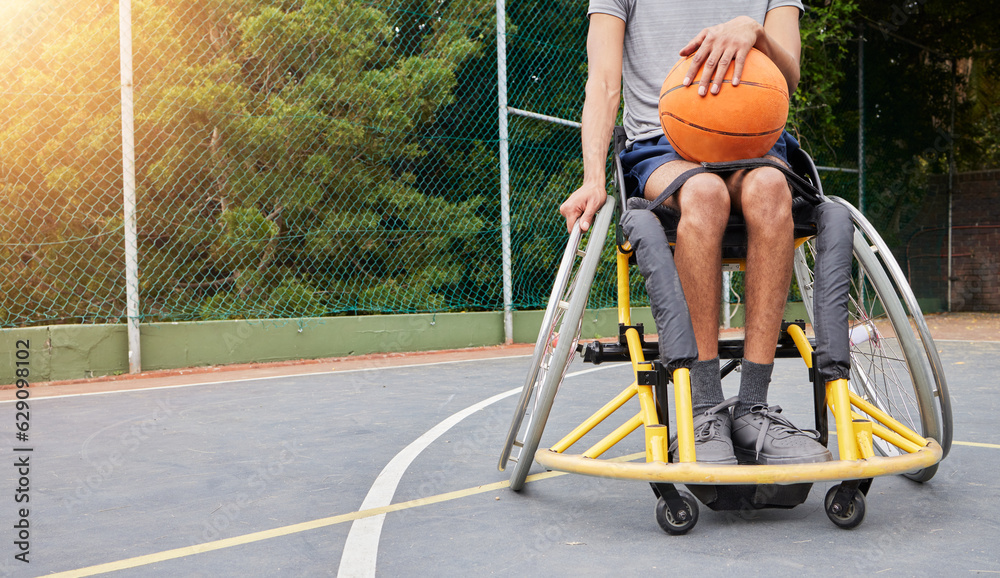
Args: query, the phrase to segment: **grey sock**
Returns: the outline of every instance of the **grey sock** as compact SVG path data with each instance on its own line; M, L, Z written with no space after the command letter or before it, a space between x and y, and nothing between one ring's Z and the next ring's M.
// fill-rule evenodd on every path
M741 366L741 380L739 392L740 401L733 409L733 418L737 419L749 413L751 408L756 405L767 405L767 394L773 368L773 364L759 364L743 359Z
M706 361L695 361L690 370L693 413L696 416L725 401L721 385L720 368L720 361L717 357Z

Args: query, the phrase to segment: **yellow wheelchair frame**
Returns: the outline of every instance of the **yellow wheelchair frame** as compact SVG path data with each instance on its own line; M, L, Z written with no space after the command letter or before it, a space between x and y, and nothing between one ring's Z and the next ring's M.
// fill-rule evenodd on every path
M856 360L852 346L852 378L820 383L813 372L813 346L804 331L804 322L783 325L785 345L794 347L814 378L817 428L825 445L827 437L827 407L833 416L839 459L831 462L790 465L710 465L696 462L689 372L685 367L675 369L669 377L673 387L676 451L671 453L665 395L654 390L667 384L666 370L646 358L650 350L631 318L629 260L632 254L630 244L619 239L617 255L618 320L621 332L618 349L631 363L634 381L550 448L536 449L555 395L571 358L577 351L582 313L616 204L608 201L599 213L585 249L578 226L571 234L536 343L534 359L499 463L501 471L512 461L511 489L522 489L532 458L547 469L602 477L639 480L651 483L659 499L655 513L660 526L670 534L686 534L698 520L698 506L692 494L674 489L673 484L726 486L810 484L814 482L841 481L828 491L825 501L826 514L838 527L853 528L863 521L866 508L865 497L873 477L902 473L917 481L929 480L951 444L951 414L946 382L937 353L917 304L888 248L863 216L842 199L824 197L825 202L838 202L849 208L855 227L854 254L860 272L870 283L860 282L851 306L856 328L872 339L872 349L898 345L910 381L897 386L915 405L911 412L920 414L921 435L913 419L908 425L890 413L911 413L895 409L891 394L881 394L875 381L886 378L870 368L862 353ZM636 396L640 409L619 427L580 453L568 453L578 442ZM604 454L642 426L645 436L645 463L600 459ZM810 239L797 239L795 273L811 311L807 250ZM820 188L818 176L810 158L803 173ZM865 290L876 294L880 307L867 310ZM622 192L620 166L616 186Z

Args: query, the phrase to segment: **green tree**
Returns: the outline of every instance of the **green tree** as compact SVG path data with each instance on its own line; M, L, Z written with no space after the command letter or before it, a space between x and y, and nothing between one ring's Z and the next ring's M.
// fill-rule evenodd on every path
M441 117L454 108L459 72L465 62L480 58L492 5L483 1L445 2L426 0L375 3L358 0L213 1L135 0L133 8L141 299L146 318L177 319L331 314L340 311L411 311L463 307L459 286L494 244L482 208L492 180L474 182L456 167L473 158L473 170L489 167L487 145L467 138L449 149L441 144L456 135L469 136L461 125L448 126ZM0 247L4 271L4 323L81 319L95 305L109 319L122 310L117 12L107 7L77 8L75 2L60 0L42 32L32 31L0 52L0 169L0 208L6 221L24 223L20 230L4 229ZM68 264L53 267L56 255Z
M0 38L0 253L0 325L117 320L124 307L122 252L118 97L118 46L117 19L96 5L31 1L3 4L3 34Z
M579 184L582 174L579 133L577 129L538 120L511 115L509 119L510 153L511 224L514 302L519 308L545 307L566 240L565 224L558 212L559 205ZM587 4L568 0L544 1L508 2L507 15L508 99L511 107L578 122L582 108L587 71L586 64Z
M920 214L930 175L946 173L952 149L958 170L972 170L996 166L999 160L994 151L998 133L992 109L998 75L995 23L1000 16L1000 5L982 0L918 0L902 3L888 3L871 0L857 0L852 38L864 34L865 170L865 212L890 243L902 243L907 223ZM853 52L840 67L848 72L835 88L848 102L857 102L857 49L847 48ZM848 138L827 148L828 157L842 166L857 158L857 138ZM857 112L838 115L846 126L857 126ZM856 202L852 192L847 197Z
M836 156L838 146L843 144L847 133L843 119L839 117L838 111L842 95L842 85L847 77L845 66L848 62L849 50L854 24L853 19L858 4L853 1L826 0L809 4L800 22L802 45L800 82L796 91L791 97L788 127L799 139L804 148L816 156Z
M208 213L216 233L201 237L189 253L204 257L197 271L189 271L182 290L212 295L214 305L232 302L254 313L289 314L258 305L301 302L272 299L273 292L292 277L322 296L328 311L438 310L449 306L439 290L461 278L461 256L450 251L455 245L471 242L484 224L474 216L481 197L435 198L417 189L412 169L428 152L418 136L453 99L457 67L479 49L460 16L480 17L482 6L441 7L435 2L411 2L403 6L376 7L366 2L306 0L216 12L215 18L196 18L188 37L211 37L218 48L207 63L196 52L182 77L196 82L163 82L155 109L145 119L151 128L149 146L163 152L150 167L149 195L182 202L189 212ZM250 222L263 219L275 225L270 231ZM423 26L412 27L413 13L424 15ZM173 251L167 251L162 261L173 260ZM160 218L173 214L159 209ZM180 261L190 268L194 259Z

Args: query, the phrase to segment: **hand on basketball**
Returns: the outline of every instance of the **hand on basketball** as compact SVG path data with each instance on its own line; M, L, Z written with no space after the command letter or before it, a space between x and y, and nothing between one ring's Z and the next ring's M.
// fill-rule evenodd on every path
M572 194L560 207L560 212L566 219L567 229L570 233L579 218L582 231L587 231L593 222L594 217L606 200L607 195L602 186L585 183Z
M713 95L718 93L730 64L735 61L735 65L731 83L734 86L738 85L746 57L751 48L756 44L764 28L752 18L742 16L728 22L704 29L679 52L680 56L685 57L693 54L690 67L683 82L684 86L689 86L703 65L699 85L699 95L704 96L710 91Z

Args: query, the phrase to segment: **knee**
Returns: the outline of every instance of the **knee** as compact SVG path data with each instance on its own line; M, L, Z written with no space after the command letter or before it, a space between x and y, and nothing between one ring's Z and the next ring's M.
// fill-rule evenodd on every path
M777 169L769 167L755 169L748 173L743 181L741 195L741 207L744 218L750 228L759 225L770 227L792 227L792 216L791 212L792 202L791 191L783 173Z
M727 224L730 212L730 196L726 183L716 174L702 173L691 177L681 189L678 201L680 209L682 225L697 227L703 231L722 231Z

